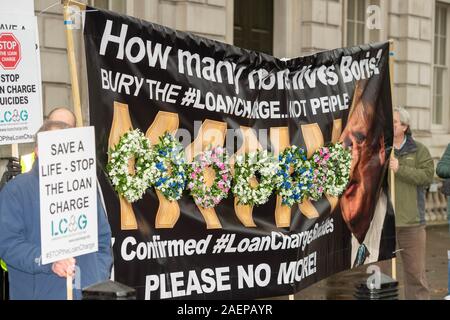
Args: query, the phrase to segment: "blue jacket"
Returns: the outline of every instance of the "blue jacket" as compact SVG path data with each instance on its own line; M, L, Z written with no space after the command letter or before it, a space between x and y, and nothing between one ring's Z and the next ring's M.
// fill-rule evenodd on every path
M58 276L50 270L53 264L41 265L40 211L39 188L39 171L38 161L36 161L31 171L27 173L19 175L7 184L0 193L0 256L7 264L9 273L10 291L10 298L23 300L34 299L66 299L66 279ZM111 241L111 230L102 205L98 202L98 252L75 257L81 279L81 288L109 279L112 262ZM74 284L74 299L81 299L81 290Z

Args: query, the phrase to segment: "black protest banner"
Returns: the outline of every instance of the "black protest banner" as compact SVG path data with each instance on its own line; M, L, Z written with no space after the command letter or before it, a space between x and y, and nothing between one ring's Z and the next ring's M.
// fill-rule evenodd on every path
M99 10L87 10L84 32L88 75L90 120L96 131L98 173L113 233L114 269L115 280L137 288L138 298L155 299L181 298L200 299L232 299L266 297L294 293L330 275L363 263L390 258L395 246L394 221L387 189L387 162L392 146L392 110L389 74L389 43L383 43L333 50L288 60L281 60L268 55L246 50L133 18ZM160 149L163 135L174 144L167 132L179 138L188 163L205 155L211 148L222 147L230 156L231 171L224 177L207 168L181 170L183 162L148 159L166 156L167 149ZM299 180L305 173L312 175L303 183L291 183L292 163L286 162L285 171L277 170L276 177L286 180L270 180L271 154L278 156L291 145L305 152L298 158L308 170L300 166L293 171ZM341 145L352 165L339 158L334 169L350 174L338 196L320 180L336 185L336 171L325 170L318 164L329 160L329 150L335 150ZM204 205L205 197L193 198L187 190L199 181L211 191L222 178L220 189L229 195L225 200L217 195L212 206ZM244 156L258 153L262 166L250 172L238 167ZM135 149L138 133L124 135L132 129L139 129L147 139L140 141L142 150ZM164 176L150 183L145 170L150 167ZM128 178L115 178L110 167L127 171ZM292 196L287 200L275 192L277 187ZM128 179L141 182L131 185L121 182ZM228 176L233 179L232 185L227 184ZM292 154L284 154L286 159L292 159Z

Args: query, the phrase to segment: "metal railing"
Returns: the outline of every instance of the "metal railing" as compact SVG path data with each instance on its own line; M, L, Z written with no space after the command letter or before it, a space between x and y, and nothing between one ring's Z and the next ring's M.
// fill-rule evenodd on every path
M444 223L442 224L448 223L448 201L446 196L440 192L440 188L442 185L442 181L437 181L431 185L429 189L426 193L425 214L425 219L427 223Z

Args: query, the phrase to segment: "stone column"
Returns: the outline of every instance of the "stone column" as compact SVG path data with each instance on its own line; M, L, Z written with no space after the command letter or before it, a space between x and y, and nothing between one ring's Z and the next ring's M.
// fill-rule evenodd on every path
M420 135L425 136L430 134L431 124L432 89L432 76L433 50L432 41L434 30L432 23L434 9L434 5L432 1L410 0L391 0L389 11L389 37L395 39L395 80L394 105L401 105L406 107L411 114L412 128Z
M300 8L301 10L301 23L298 30L301 32L301 54L304 55L319 51L342 47L342 35L343 31L342 24L342 0L302 0Z

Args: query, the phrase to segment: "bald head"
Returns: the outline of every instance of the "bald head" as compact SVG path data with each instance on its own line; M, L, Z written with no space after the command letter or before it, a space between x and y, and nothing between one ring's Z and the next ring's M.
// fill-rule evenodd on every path
M36 134L35 146L35 150L34 151L36 155L37 157L38 155L38 147L37 134L41 132L45 132L48 131L65 129L72 128L65 122L59 121L45 120L43 124L40 128Z
M52 110L48 115L48 120L53 121L57 121L66 123L69 127L76 127L76 118L74 114L71 110L68 109L63 107L59 107Z

